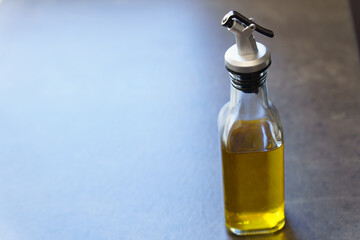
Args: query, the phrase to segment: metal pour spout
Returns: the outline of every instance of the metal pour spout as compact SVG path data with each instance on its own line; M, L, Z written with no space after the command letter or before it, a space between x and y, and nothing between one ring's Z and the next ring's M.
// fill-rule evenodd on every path
M236 43L227 50L225 54L225 64L228 71L238 74L245 74L263 71L269 67L271 63L271 58L270 51L262 44L255 41L253 34L254 30L268 37L273 37L274 33L270 30L263 27L254 22L254 20L246 17L235 11L231 11L223 17L221 24L235 35Z
M242 56L245 55L252 55L257 53L258 49L256 45L256 42L252 34L255 29L256 29L256 25L255 24L251 24L248 26L244 27L244 25L239 21L235 19L232 26L229 30L234 33L236 41L237 48L238 54Z

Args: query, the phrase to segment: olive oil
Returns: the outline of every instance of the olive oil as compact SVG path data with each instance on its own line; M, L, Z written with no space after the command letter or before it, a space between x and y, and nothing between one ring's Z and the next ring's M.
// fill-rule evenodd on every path
M231 231L240 234L249 234L260 233L265 230L268 232L274 232L284 226L284 184L283 145L277 146L271 136L271 125L264 119L261 120L243 121L239 120L233 126L229 134L227 146L222 145L222 154L223 176L226 226ZM264 150L255 150L264 148Z

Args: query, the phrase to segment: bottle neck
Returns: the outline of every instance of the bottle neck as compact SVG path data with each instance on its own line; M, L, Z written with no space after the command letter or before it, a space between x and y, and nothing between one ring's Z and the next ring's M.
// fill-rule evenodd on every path
M267 75L266 71L252 76L248 75L249 76L237 75L230 72L231 87L230 108L235 109L243 115L249 116L249 118L256 118L263 114L264 108L269 108L269 103L267 89L266 79Z

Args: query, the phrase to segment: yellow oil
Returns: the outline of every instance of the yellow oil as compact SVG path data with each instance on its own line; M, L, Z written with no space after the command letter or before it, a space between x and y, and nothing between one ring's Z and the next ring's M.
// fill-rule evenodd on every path
M253 121L239 121L233 125L228 138L227 146L222 145L222 155L226 226L231 232L242 235L274 232L282 228L285 222L284 209L284 184L283 145L277 147L274 140L270 137L270 124L264 120L255 120Z

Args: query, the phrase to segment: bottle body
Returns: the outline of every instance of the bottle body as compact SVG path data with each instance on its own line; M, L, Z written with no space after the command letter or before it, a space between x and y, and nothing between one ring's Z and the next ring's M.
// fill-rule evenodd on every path
M258 81L259 86L254 87L250 90L237 88L235 76L231 74L232 85L230 102L224 105L219 115L219 128L221 143L225 213L226 226L229 231L239 235L243 235L274 232L282 228L285 222L284 207L284 171L283 148L283 134L279 115L276 109L270 102L267 97L266 72L262 82Z

